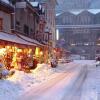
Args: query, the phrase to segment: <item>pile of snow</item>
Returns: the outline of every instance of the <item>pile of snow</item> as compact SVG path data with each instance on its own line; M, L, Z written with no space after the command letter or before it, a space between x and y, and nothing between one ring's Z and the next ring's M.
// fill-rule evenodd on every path
M55 70L51 68L51 67L46 64L39 64L37 68L34 70L32 70L32 73L26 73L22 71L18 71L16 70L14 75L13 76L8 78L9 79L4 80L0 80L0 100L15 100L16 96L17 93L17 96L20 95L20 94L28 89L30 89L33 85L37 85L43 82L47 79L48 79L48 78L51 74L55 73ZM5 98L6 97L8 98Z
M71 72L69 72L70 70L75 71L74 66L76 69L76 73L77 71L79 76L80 76L81 66L79 69L80 70L77 70L78 68L76 67L80 66L82 65L81 64L77 64L72 62L72 63L65 64L61 64L56 68L51 68L49 65L45 64L39 64L37 68L36 69L31 71L31 73L26 73L22 71L19 71L15 70L15 74L11 77L10 77L5 80L0 80L0 100L16 100L16 98L22 94L23 94L23 92L30 90L33 86L37 86L38 88L38 85L42 84L44 81L44 83L48 81L49 84L49 80L53 79L54 80L60 75L67 72L67 70L69 74Z

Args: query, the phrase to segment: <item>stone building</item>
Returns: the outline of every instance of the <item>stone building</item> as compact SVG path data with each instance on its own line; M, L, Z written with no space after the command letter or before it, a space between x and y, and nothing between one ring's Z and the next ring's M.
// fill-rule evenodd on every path
M44 35L45 25L46 24L45 17L45 12L42 8L40 4L38 2L36 3L34 2L32 3L26 0L18 0L14 5L10 2L7 0L6 2L2 0L0 0L0 30L4 31L5 32L19 34L27 37L31 39L36 40L38 44L40 43L44 45L44 37L43 39Z
M45 26L45 21L44 16L45 18L45 13L41 7L41 5L37 2L29 2L25 0L22 1L20 0L20 2L16 2L15 15L15 30L20 33L32 39L34 39L41 43L43 43L44 39L43 36L44 38L44 33L43 35Z
M56 39L56 34L55 30L56 32L55 18L56 18L55 15L55 9L57 2L57 0L28 0L31 1L36 1L40 2L45 9L45 13L46 25L45 29L46 35L48 32L49 36L49 43L54 47L55 47Z
M13 0L0 0L0 43L1 44L2 44L2 48L6 46L11 46L11 49L14 46L21 48L19 49L24 49L24 48L28 49L30 48L33 52L34 55L39 57L43 57L42 60L44 60L45 50L46 50L45 47L49 45L44 43L44 41L47 39L48 42L48 37L44 38L45 26L46 23L45 18L45 11L39 3L40 2L30 2L27 0L17 0L17 2L13 4L10 2L8 2ZM1 49L1 45L0 45L0 46Z
M56 22L57 26L56 26L60 33L60 39L64 38L66 40L66 44L65 48L69 49L73 54L77 54L83 56L87 59L94 59L98 54L99 56L100 50L99 44L100 42L99 43L100 35L100 10L97 11L99 12L94 12L94 10L90 10L92 9L88 10L82 10L82 11L77 13L73 11L74 12L65 12L61 14L58 17L57 15Z

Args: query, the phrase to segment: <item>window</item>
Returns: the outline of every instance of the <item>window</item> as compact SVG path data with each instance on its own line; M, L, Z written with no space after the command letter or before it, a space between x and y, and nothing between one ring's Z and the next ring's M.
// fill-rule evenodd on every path
M24 25L24 31L25 35L29 36L29 27L26 25Z
M3 20L4 19L0 18L0 30L4 29L3 28Z

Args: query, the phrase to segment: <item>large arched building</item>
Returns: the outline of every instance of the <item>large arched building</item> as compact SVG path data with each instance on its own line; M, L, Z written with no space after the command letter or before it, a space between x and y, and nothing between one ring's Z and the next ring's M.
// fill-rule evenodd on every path
M80 56L85 56L86 59L93 59L98 55L100 55L100 41L99 43L100 39L100 10L98 9L94 10L96 9L91 9L87 10L72 10L59 14L56 18L56 26L58 30L59 28L60 38L64 38L66 41L66 46L64 46L72 52L72 53L82 55Z

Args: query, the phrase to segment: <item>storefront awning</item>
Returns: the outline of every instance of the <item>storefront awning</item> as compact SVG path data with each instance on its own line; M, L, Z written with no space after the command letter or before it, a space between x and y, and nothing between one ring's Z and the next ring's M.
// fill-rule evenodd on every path
M19 37L27 41L35 44L39 46L44 46L44 45L35 40L25 36L18 34Z
M26 41L23 39L22 39L15 34L9 34L4 32L0 32L0 40L8 41L11 42L25 45L38 46L34 43L31 43L27 41Z

